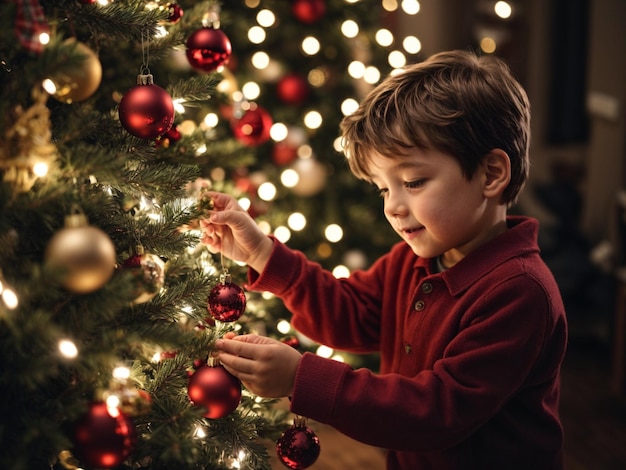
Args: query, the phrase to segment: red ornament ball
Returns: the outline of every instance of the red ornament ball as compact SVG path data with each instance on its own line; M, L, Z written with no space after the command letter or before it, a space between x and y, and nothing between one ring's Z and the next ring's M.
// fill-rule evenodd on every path
M316 461L320 453L320 446L319 439L313 431L304 425L295 425L283 432L276 444L276 451L280 461L288 468L294 470L301 470L309 467Z
M119 106L119 117L123 127L131 134L142 139L154 139L162 135L170 129L173 123L175 114L172 98L163 88L153 84L138 85L128 91L123 97Z
M266 142L270 139L270 133L273 122L271 115L262 107L253 104L240 118L233 118L231 121L231 127L236 138L245 145L252 146L256 146Z
M304 103L307 99L309 95L309 87L306 79L302 75L295 73L291 73L281 78L277 84L276 92L280 100L287 104L296 105Z
M294 0L292 3L292 15L302 23L311 24L315 23L323 18L326 12L326 4L325 0Z
M177 23L183 16L184 12L181 6L176 3L168 3L165 7L169 14L167 19L168 23L173 24Z
M203 416L210 419L218 419L227 416L237 408L240 402L242 394L241 383L236 377L232 375L221 365L215 366L204 365L200 367L190 376L188 384L188 395L194 405L205 407L207 411Z
M224 322L230 322L235 321L244 313L246 306L246 297L242 288L235 284L230 282L219 282L211 291L208 298L208 308L209 312L214 319Z
M189 63L194 69L205 72L211 72L215 70L219 67L226 64L232 55L232 48L230 40L222 30L209 27L204 27L191 34L187 40L186 45L186 55Z
M73 453L82 463L92 467L101 468L109 468L118 466L126 459L132 450L136 441L135 429L131 421L117 408L108 407L105 402L97 402L90 405L88 412L77 422L74 428L74 446Z
M167 148L177 142L181 139L182 135L177 126L175 125L166 132L166 133L161 136L155 141L156 145L165 148Z

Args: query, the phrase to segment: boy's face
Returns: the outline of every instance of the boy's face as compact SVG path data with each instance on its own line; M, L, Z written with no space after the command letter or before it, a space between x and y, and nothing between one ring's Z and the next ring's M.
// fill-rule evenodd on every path
M485 174L482 164L470 181L465 178L457 161L449 155L435 150L412 149L409 155L396 158L388 158L374 154L370 168L371 179L380 191L384 201L384 212L387 219L396 232L404 239L418 256L426 258L436 257L443 254L443 262L449 268L470 252L496 235L495 231L503 229L506 210L484 194Z

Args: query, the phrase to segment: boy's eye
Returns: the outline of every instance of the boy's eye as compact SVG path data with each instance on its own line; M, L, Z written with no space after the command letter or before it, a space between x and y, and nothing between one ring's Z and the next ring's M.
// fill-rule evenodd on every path
M380 197L384 197L386 195L387 191L387 189L383 188L376 188L376 191Z
M404 183L404 186L407 188L411 189L418 188L424 185L424 184L426 180L424 179L417 179L419 180L408 181Z

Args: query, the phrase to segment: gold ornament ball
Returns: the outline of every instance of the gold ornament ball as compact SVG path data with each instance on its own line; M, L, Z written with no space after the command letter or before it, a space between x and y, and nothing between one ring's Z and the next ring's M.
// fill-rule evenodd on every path
M114 245L105 232L87 224L84 215L75 215L66 217L66 226L54 235L47 246L45 254L46 265L51 269L58 272L61 285L72 292L82 294L93 292L104 286L112 276L114 272L116 261Z
M73 38L65 40L64 45L75 43L77 52L84 57L84 58L76 68L59 72L51 78L56 87L56 92L52 95L59 101L69 104L86 100L93 95L100 85L102 76L102 66L96 54L87 46L84 43L78 42Z

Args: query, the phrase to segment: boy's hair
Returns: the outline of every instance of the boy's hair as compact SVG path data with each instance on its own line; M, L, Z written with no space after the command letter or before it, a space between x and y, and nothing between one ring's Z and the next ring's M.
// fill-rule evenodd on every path
M352 172L358 177L366 180L370 179L370 163L373 152L389 158L397 158L407 155L409 148L432 148L446 153L457 159L465 178L471 179L483 158L492 149L499 148L507 153L511 162L511 181L503 193L501 202L510 206L515 203L528 177L530 136L530 105L524 89L512 75L507 65L494 56L479 56L469 51L458 50L438 53L423 62L406 67L402 72L388 77L368 94L356 112L344 118L341 125L344 150Z

